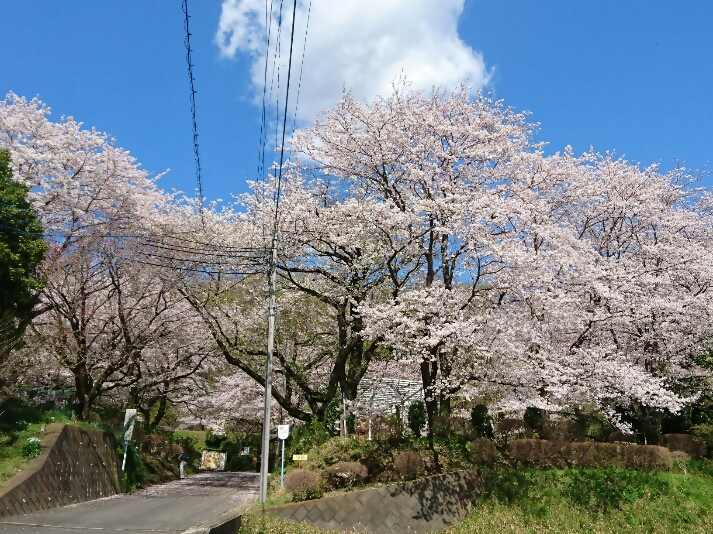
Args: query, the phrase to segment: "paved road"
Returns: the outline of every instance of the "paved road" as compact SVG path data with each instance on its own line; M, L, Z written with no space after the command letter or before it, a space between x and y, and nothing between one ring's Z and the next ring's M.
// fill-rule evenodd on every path
M93 532L97 534L181 533L194 526L214 518L243 503L250 504L258 497L259 475L255 473L202 473L186 479L152 487L132 495L121 495L30 514L0 519L0 533L69 534L79 532Z

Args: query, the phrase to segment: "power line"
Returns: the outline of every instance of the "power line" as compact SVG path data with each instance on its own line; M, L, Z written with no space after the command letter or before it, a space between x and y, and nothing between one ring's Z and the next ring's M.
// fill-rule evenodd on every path
M294 134L296 127L296 119L301 89L301 82L302 78L305 55L309 25L310 21L312 0L310 0L307 17L305 33L302 58L301 62L299 79L296 99L292 133Z
M286 130L287 112L289 97L291 70L293 49L295 24L297 8L297 0L294 0L293 11L293 18L291 32L287 79L286 93L284 113L283 123L282 142L280 152L280 162L278 174L278 179L275 210L275 228L277 227L279 203L281 190L282 169L284 158L284 147Z
M153 242L140 235L92 234L77 234L62 232L58 230L50 230L45 233L31 232L0 223L0 228L4 228L20 234L51 239L54 237L55 242L59 243L57 236L68 238L77 238L72 244L76 246L83 246L79 238L104 238L113 239L112 243L115 248L126 248L119 246L120 240L135 240L138 247L145 247L177 253L184 253L194 256L216 258L246 259L255 260L260 259L259 253L263 248L232 248L236 252L232 254L225 253L225 247L216 244L215 252L207 249L199 250L183 247L171 246L162 242ZM134 253L159 257L165 257L180 261L189 261L207 263L206 261L194 258L181 258L159 254L154 254L134 248Z
M183 258L161 254L157 254L135 249L128 249L115 244L114 249L119 250L125 250L130 253L136 254L152 258L164 259L174 262L187 264L212 265L227 265L232 268L250 265L252 267L266 263L264 257L257 256L243 257L244 258L235 257L235 259L251 259L251 263L238 263L203 260L195 258ZM237 275L244 275L255 274L261 271L254 269L249 271L223 270L209 270L203 267L187 266L179 266L168 264L164 262L160 263L141 260L133 256L122 256L115 253L112 255L118 259L135 263L177 270L192 272L198 272L206 274ZM84 250L101 255L106 254L106 251L90 247L80 242L75 242L73 245ZM20 234L45 237L41 234L24 231L14 227L0 224L0 228L5 228Z
M262 105L261 124L258 157L258 166L257 175L261 181L264 173L265 146L266 142L267 130L266 100L267 84L267 74L268 70L271 35L271 31L273 4L272 0L270 0L269 16L268 18L267 1L266 2L265 22L267 31L267 39L265 55L265 62Z
M281 0L278 21L278 27L277 44L274 64L277 68L277 85L275 94L276 96L276 111L275 134L275 148L277 148L279 125L279 101L280 79L281 55L281 48L282 44L281 37L282 13L283 9L283 0ZM273 70L273 78L274 76L274 68Z
M263 247L235 247L223 245L217 245L169 234L156 234L148 233L126 234L99 233L95 232L88 234L79 234L53 229L46 229L45 233L35 232L25 232L26 234L36 236L43 236L47 233L51 233L60 234L66 237L71 237L79 235L85 237L89 236L96 237L119 239L143 239L147 241L145 244L151 244L155 246L165 245L163 241L158 241L160 245L150 241L163 239L174 240L204 247L214 247L218 248L224 252L235 251L253 251L261 249ZM32 221L11 216L0 212L0 217L2 217L27 224L43 224L40 217ZM178 251L194 252L200 254L201 252L182 245L170 247ZM17 211L33 214L38 214L35 211L18 208L6 203L0 202L0 206L7 206L13 208ZM13 228L8 226L0 225L0 227Z
M196 166L196 172L199 200L199 211L203 228L205 225L203 215L203 194L201 174L201 168L199 152L198 137L196 117L196 110L194 82L192 58L192 51L190 43L189 18L187 0L183 0L182 6L185 17L184 24L186 35L184 42L186 49L186 56L190 86L191 111L192 117L193 141Z

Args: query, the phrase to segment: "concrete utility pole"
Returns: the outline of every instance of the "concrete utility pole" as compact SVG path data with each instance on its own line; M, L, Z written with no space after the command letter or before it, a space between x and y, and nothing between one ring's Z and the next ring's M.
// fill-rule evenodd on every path
M265 503L267 495L269 454L270 434L271 394L273 367L272 363L274 348L276 301L276 274L277 252L277 232L275 228L272 235L271 252L271 258L269 268L269 290L268 323L267 353L265 386L264 409L263 430L261 460L260 489L260 502Z

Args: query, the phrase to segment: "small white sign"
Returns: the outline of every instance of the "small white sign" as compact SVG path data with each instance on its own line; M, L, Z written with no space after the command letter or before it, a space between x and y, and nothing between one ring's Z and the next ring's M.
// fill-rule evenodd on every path
M126 444L131 441L134 426L137 416L137 409L127 409L126 411L124 423L122 433L122 440L124 444Z
M250 453L250 448L248 447L243 447L242 455L249 455Z
M278 438L282 440L284 440L288 438L289 434L289 425L278 425Z

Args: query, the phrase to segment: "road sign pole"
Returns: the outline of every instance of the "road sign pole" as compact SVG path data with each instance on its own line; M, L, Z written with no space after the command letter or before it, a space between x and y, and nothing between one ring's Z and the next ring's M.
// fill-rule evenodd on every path
M283 487L284 485L284 455L285 441L283 438L282 443L282 450L281 469L281 473L280 486Z
M289 436L289 425L278 425L278 437L282 442L282 456L281 467L280 486L283 487L284 483L284 455L285 441Z

